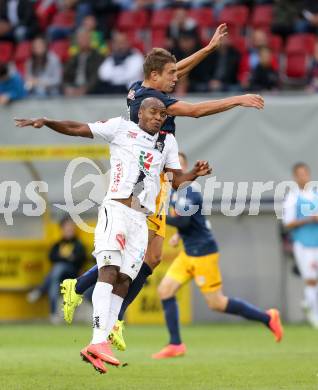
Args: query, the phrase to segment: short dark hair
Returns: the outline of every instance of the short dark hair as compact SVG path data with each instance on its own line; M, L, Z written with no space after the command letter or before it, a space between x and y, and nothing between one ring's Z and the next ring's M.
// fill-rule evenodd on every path
M146 56L143 67L145 80L150 78L151 72L156 71L160 74L163 72L164 66L168 63L176 63L176 57L173 55L168 51L162 48L153 48Z
M72 217L71 219L70 215L66 214L60 219L59 225L60 223L60 227L62 227L68 222L73 222Z
M187 164L188 160L187 157L185 153L181 151L178 152L179 157L182 157Z
M298 162L294 164L292 170L293 174L294 172L294 175L299 168L304 168L308 170L309 172L310 170L310 169L309 165L303 162Z

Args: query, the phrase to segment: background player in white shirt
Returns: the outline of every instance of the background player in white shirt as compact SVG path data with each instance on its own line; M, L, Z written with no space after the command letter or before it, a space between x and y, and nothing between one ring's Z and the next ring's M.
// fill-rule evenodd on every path
M318 192L308 185L311 180L310 170L307 164L303 163L297 163L293 168L293 175L298 187L295 191L290 191L284 202L283 209L283 223L290 231L291 237L293 241L293 251L301 275L305 283L304 292L304 296L305 300L304 305L309 323L314 327L318 328L318 237Z
M146 221L146 215L155 211L155 201L160 189L160 173L164 170L172 175L172 185L176 190L181 183L212 173L206 161L198 161L190 172L182 173L179 161L177 144L173 134L166 134L163 141L159 140L161 127L167 116L166 107L158 98L146 98L140 106L138 125L122 118L113 118L108 121L90 124L68 121L55 121L44 118L36 119L15 119L18 127L32 126L39 129L44 125L62 134L92 138L100 135L110 146L111 179L107 194L100 209L95 234L95 255L99 271L98 279L93 294L93 338L91 344L81 351L82 356L101 372L107 372L103 362L115 365L121 364L113 355L106 340L117 319L122 302L127 293L130 283L137 276L147 248L148 232Z

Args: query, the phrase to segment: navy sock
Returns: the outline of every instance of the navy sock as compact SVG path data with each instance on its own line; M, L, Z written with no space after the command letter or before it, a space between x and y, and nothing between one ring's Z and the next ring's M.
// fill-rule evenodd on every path
M263 323L267 326L269 326L270 318L270 316L265 312L256 307L251 304L240 299L234 298L229 298L228 304L226 308L225 312L230 314L239 315L249 320L251 320L258 321Z
M178 305L175 297L174 297L160 301L162 302L162 304L165 316L165 318L169 333L170 337L170 344L178 345L181 344L180 330L179 321L179 314Z
M123 302L121 308L120 312L118 316L118 320L123 320L124 315L128 307L133 301L139 293L144 285L147 279L152 273L152 271L150 267L144 262L143 263L137 276L131 284L129 288L127 296L125 297Z
M95 266L91 268L86 272L84 274L77 278L77 281L75 289L76 293L82 295L87 289L95 284L96 284L98 277L98 268L96 264Z

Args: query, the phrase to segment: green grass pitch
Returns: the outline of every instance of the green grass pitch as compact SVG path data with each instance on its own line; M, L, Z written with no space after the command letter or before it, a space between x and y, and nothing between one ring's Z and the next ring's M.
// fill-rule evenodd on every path
M258 325L244 323L237 325L196 325L183 327L182 333L188 348L188 353L185 357L160 361L151 360L150 355L165 344L167 335L163 326L128 327L125 334L128 347L127 352L115 354L124 362L128 362L128 366L120 368L111 367L106 375L100 375L89 365L82 362L79 356L80 349L90 340L91 330L89 325L53 326L43 324L31 325L0 325L0 389L5 390L79 389L92 390L104 389L117 390L231 390L278 390L283 389L300 390L304 389L313 390L318 389L318 332L306 326L288 326L285 330L285 338L281 344L276 344L270 332Z

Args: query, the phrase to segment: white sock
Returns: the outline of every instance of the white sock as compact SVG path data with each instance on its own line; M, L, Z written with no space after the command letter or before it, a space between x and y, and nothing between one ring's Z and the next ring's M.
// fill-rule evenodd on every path
M96 344L106 341L107 334L106 333L106 327L108 323L110 310L110 306L113 287L112 285L107 283L101 282L97 282L94 289L92 297L93 309L93 337L91 343Z
M307 304L312 312L316 315L318 315L318 301L317 286L309 286L307 285L304 290L305 299Z
M106 328L106 333L107 333L106 337L108 337L116 322L123 302L123 298L119 296L112 293L111 296L111 303L110 307L109 318Z

